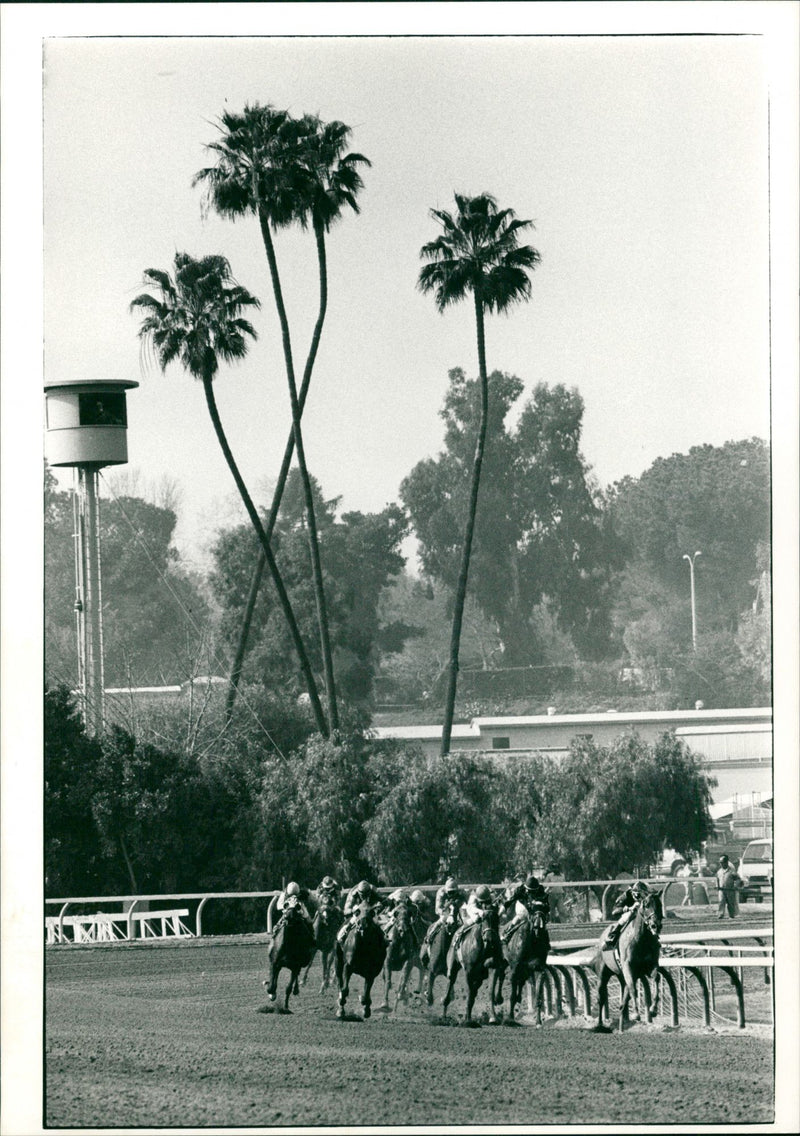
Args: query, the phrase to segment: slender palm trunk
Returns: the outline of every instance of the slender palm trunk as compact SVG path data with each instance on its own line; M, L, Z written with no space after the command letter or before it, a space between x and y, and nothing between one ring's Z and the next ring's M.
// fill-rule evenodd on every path
M309 545L320 636L321 650L329 708L330 729L337 730L339 725L327 612L312 491L306 463L301 427L301 411L295 381L289 327L284 304L273 243L269 227L269 221L263 210L259 208L259 219L273 286L274 295L280 321L292 416L294 442L304 493L308 523Z
M132 887L133 895L138 894L139 888L125 839L124 834L120 831L119 838L120 848L124 859Z
M208 408L218 440L243 502L259 539L278 594L279 600L288 624L304 676L318 730L325 738L330 735L318 694L315 680L287 592L272 552L270 544L256 509L239 471L226 437L219 415L210 376L203 375L202 379Z
M231 720L245 658L256 603L266 563L265 553L261 550L254 568L232 668L226 701L225 718L227 724ZM315 220L314 227L318 253L320 298L318 314L298 396L299 412L302 417L327 309L327 270L324 231L322 224ZM267 539L271 538L277 518L294 450L294 429L292 428L287 441L266 526Z
M480 380L481 386L481 410L479 427L474 456L473 471L461 565L455 593L449 662L449 673L440 753L442 757L449 754L455 704L459 665L459 651L464 608L469 572L472 542L476 516L482 464L487 430L488 412L488 383L485 358L484 315L481 288L476 284L474 291Z

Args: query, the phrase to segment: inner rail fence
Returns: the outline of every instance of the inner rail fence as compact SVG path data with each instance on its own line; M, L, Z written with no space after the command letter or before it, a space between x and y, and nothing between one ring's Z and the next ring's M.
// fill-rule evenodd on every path
M85 942L131 941L144 938L199 937L203 936L203 914L209 901L272 900L282 889L260 891L214 892L49 898L44 901L47 908L58 908L57 913L45 916L46 944L51 945ZM552 925L610 921L614 900L636 877L615 880L545 881L551 899ZM696 877L686 880L665 877L648 880L650 886L663 887L662 902L664 906L703 908L717 903L718 891L714 877ZM432 900L440 885L419 885L419 889ZM76 907L93 907L94 911L75 913ZM383 887L376 890L388 895L395 887ZM462 884L463 890L471 890L478 884ZM402 885L409 890L418 885ZM105 909L110 905L118 910Z

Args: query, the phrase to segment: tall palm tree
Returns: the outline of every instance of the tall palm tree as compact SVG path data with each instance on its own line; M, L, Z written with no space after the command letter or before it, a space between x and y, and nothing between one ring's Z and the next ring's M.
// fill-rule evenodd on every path
M143 313L139 334L143 342L151 346L162 371L177 359L191 375L202 382L208 410L221 448L261 545L297 651L318 729L326 737L329 733L313 674L288 595L259 516L238 468L220 420L213 385L220 359L230 362L244 358L247 351L247 338L256 339L256 331L241 312L250 307L261 307L258 299L234 281L227 259L221 256L207 256L197 260L185 253L176 253L174 260L174 278L167 272L151 268L144 271L144 283L156 289L158 297L144 292L131 301L130 310L141 309Z
M347 205L356 213L360 212L357 196L364 185L358 167L372 165L367 158L357 153L345 153L352 130L340 121L325 123L317 116L304 116L296 125L296 136L289 142L284 128L284 140L287 144L286 167L292 166L292 174L281 183L290 182L293 188L295 217L304 228L311 222L316 242L319 272L319 298L318 313L298 395L299 411L303 412L327 310L327 255L325 237ZM262 551L253 570L232 668L226 703L226 716L231 717L242 670L254 612L266 562ZM270 536L276 522L294 450L294 429L289 433L266 527Z
M488 384L485 351L484 313L505 311L515 303L529 299L532 284L528 273L540 262L540 254L533 247L518 244L520 231L533 226L531 221L518 220L511 209L498 210L496 200L486 192L473 198L455 194L456 210L455 215L442 210L431 210L431 216L442 226L442 232L435 240L424 245L419 255L428 262L420 271L418 286L423 293L433 292L440 313L472 292L475 310L481 397L481 411L473 462L473 468L460 570L455 592L449 660L449 670L441 746L442 756L449 753L457 685L460 640L488 419Z
M207 146L217 157L217 166L200 169L192 184L207 183L207 203L222 215L233 219L252 212L257 216L267 258L280 325L292 416L293 442L303 486L308 524L307 528L331 727L338 729L338 714L329 627L311 482L308 473L301 428L302 407L296 384L289 325L285 307L272 234L272 230L307 218L315 179L310 173L311 164L301 156L313 150L308 141L316 132L308 127L312 119L294 120L287 112L257 104L245 107L241 114L224 112L220 121L224 138ZM312 368L318 340L315 331L310 358Z

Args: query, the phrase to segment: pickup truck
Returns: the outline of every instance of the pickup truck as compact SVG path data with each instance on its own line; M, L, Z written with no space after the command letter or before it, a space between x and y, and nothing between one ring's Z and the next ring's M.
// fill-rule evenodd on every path
M767 895L771 897L773 889L773 840L769 838L751 840L746 847L739 863L738 872L742 884L739 894L741 902L751 898L759 902Z

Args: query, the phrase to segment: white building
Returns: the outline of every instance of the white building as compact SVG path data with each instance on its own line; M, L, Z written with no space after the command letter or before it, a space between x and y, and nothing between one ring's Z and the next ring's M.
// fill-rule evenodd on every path
M751 799L754 804L772 794L772 708L625 712L612 711L592 714L555 714L520 717L479 717L453 727L451 745L452 752L489 753L496 756L537 752L556 758L566 755L572 740L581 734L601 745L610 745L619 735L635 732L651 743L666 731L673 730L701 759L702 769L718 781L712 795L715 802ZM431 755L438 754L441 740L441 726L385 726L373 728L375 737L407 740Z

